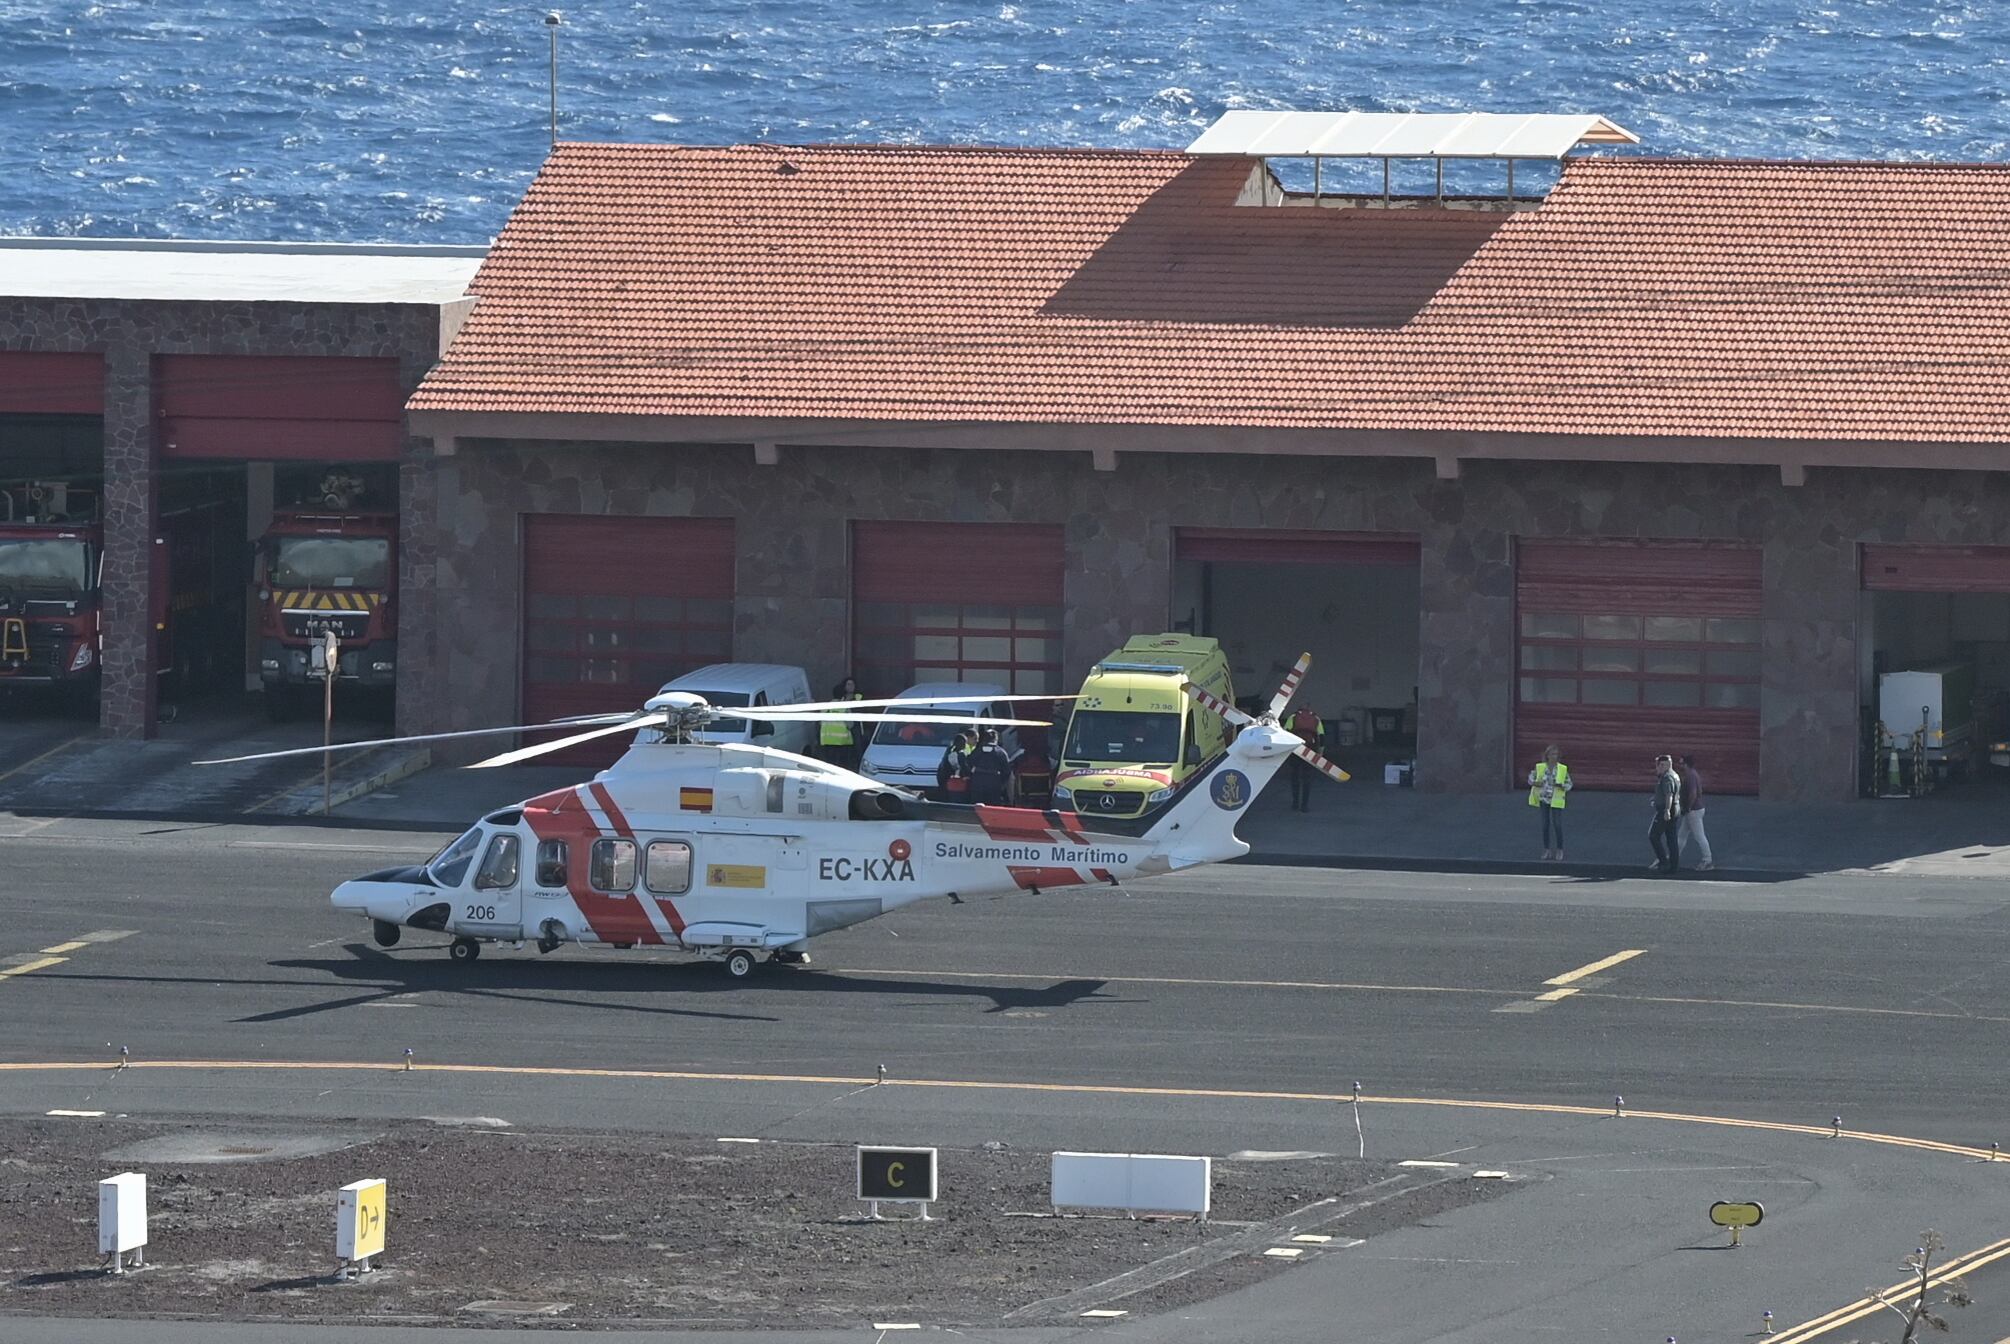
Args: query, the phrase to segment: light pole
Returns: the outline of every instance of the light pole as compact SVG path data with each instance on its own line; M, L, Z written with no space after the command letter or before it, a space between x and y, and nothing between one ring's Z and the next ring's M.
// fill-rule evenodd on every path
M558 121L557 48L558 30L562 20L559 12L548 12L543 20L549 32L550 74L550 136L553 147L557 142Z

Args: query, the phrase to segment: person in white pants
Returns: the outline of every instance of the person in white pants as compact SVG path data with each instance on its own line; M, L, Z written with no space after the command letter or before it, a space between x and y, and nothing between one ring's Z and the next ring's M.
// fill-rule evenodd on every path
M1700 871L1708 871L1714 867L1712 852L1705 828L1705 800L1703 780L1693 755L1683 755L1679 771L1684 809L1680 820L1677 841L1678 849L1687 846L1693 840L1700 858L1695 867Z

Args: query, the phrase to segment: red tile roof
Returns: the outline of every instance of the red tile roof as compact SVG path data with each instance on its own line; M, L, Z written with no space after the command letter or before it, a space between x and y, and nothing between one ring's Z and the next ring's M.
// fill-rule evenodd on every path
M416 410L943 421L1108 423L1896 440L2005 440L2010 427L2010 170L1997 167L1578 158L1540 208L1516 213L1235 206L1251 164L1162 152L757 146L710 148L567 144L555 149L476 276L476 309L410 404Z

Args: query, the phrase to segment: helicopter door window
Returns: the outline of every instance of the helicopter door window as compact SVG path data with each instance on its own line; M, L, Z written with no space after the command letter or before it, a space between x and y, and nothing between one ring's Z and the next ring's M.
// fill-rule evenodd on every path
M507 889L516 886L519 866L519 840L515 835L503 834L495 837L488 849L475 882L476 890Z
M536 853L535 877L537 887L562 888L567 886L569 878L568 863L568 843L562 840L544 840L539 843Z
M682 894L690 888L692 852L688 844L675 841L654 841L649 844L647 853L646 882L651 893L666 895Z
M591 851L589 881L592 888L609 893L625 893L631 891L635 885L636 845L631 839L601 839L595 841Z

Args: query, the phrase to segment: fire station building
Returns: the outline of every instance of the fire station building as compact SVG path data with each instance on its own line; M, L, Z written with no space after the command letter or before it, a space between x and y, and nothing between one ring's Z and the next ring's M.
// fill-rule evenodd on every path
M2010 731L2010 169L1572 156L1543 194L1490 199L1287 191L1263 153L565 144L557 147L472 278L473 310L380 308L321 331L296 309L170 310L175 344L128 356L114 322L24 323L19 299L0 303L1 387L21 388L52 350L111 359L103 378L109 563L136 565L143 552L118 491L181 450L180 363L209 353L386 361L406 408L395 438L401 520L398 715L403 731L444 730L635 705L678 672L723 659L805 665L819 691L847 673L884 695L918 680L980 680L1061 693L1132 633L1188 629L1225 642L1240 694L1267 692L1302 649L1316 656L1305 698L1414 757L1419 788L1490 793L1511 785L1553 741L1586 787L1637 787L1658 751L1695 752L1717 789L1789 800L1841 799L1858 791L1878 672L1959 661L1973 670L1983 731ZM138 641L115 648L107 602L105 726L139 732ZM312 398L322 365L266 384L265 418L292 404L386 420L378 400Z

